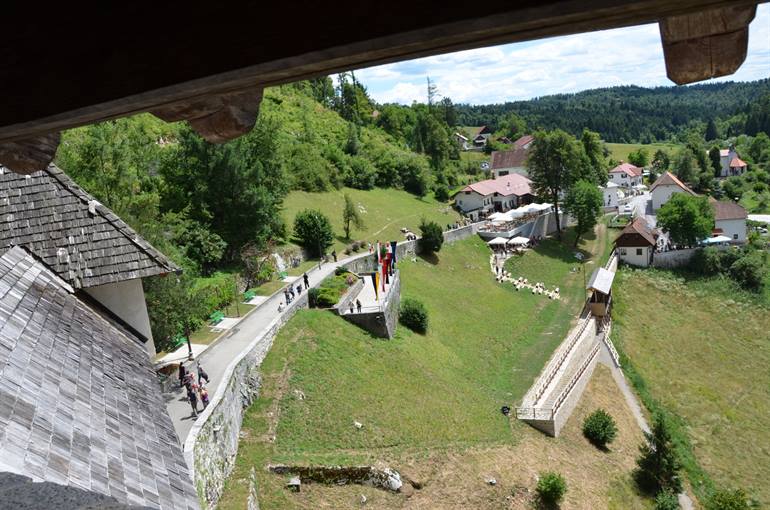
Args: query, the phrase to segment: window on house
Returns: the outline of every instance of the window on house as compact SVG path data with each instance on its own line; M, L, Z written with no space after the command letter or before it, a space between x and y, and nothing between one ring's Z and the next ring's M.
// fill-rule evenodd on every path
M621 174L621 178L623 179L627 178L626 174Z
M643 252L642 248L637 248L636 251L636 255L638 256L642 256Z
M620 255L625 255L623 256L627 255L627 252L625 248L621 248L620 251Z
M733 239L736 240L738 239L738 234L736 233L737 234L733 234Z

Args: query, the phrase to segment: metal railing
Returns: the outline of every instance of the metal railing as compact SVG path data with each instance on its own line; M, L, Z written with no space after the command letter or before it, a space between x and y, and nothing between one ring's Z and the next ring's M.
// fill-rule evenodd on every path
M613 249L607 262L603 268L614 273L617 268L618 256L618 255L615 249Z
M574 347L582 336L589 323L594 324L590 310L581 324L572 330L567 340L567 346L558 354L557 358L550 363L546 371L540 379L532 401L533 405L537 404L571 352Z
M620 368L621 366L619 355L614 346L610 338L611 324L611 320L609 320L609 316L606 316L606 319L603 324L603 331L602 340L609 351L613 361L615 363L616 367Z

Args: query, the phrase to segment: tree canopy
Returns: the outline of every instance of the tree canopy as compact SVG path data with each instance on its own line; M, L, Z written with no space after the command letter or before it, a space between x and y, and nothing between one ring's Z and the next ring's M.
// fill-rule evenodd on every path
M657 223L664 231L668 232L671 239L680 246L693 246L699 241L709 236L714 225L714 213L706 197L694 196L684 193L675 193L659 210L657 216Z
M594 228L602 211L603 201L603 195L596 185L584 180L580 180L573 185L566 194L564 201L564 209L570 216L576 220L574 245L577 247L580 237Z

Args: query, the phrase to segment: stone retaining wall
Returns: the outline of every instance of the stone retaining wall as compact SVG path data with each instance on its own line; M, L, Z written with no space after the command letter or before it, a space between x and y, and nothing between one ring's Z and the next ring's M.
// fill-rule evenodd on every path
M340 309L344 314L344 311L348 309L349 304L359 293L364 286L365 282L365 278L360 278L351 286L350 286L340 300L333 308L340 314Z
M192 466L193 480L202 508L213 508L221 496L225 481L232 470L237 450L244 409L257 397L261 381L259 367L270 348L278 330L301 308L308 308L308 294L303 292L289 307L286 312L276 317L228 367L223 375L223 384L219 386L210 403L189 433L184 445L184 453L188 466Z

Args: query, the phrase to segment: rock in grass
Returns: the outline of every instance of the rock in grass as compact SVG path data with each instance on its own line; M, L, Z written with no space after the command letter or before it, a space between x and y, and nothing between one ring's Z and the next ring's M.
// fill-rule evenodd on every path
M363 428L363 424L357 421L354 421L354 425L356 429L360 429L359 430Z

